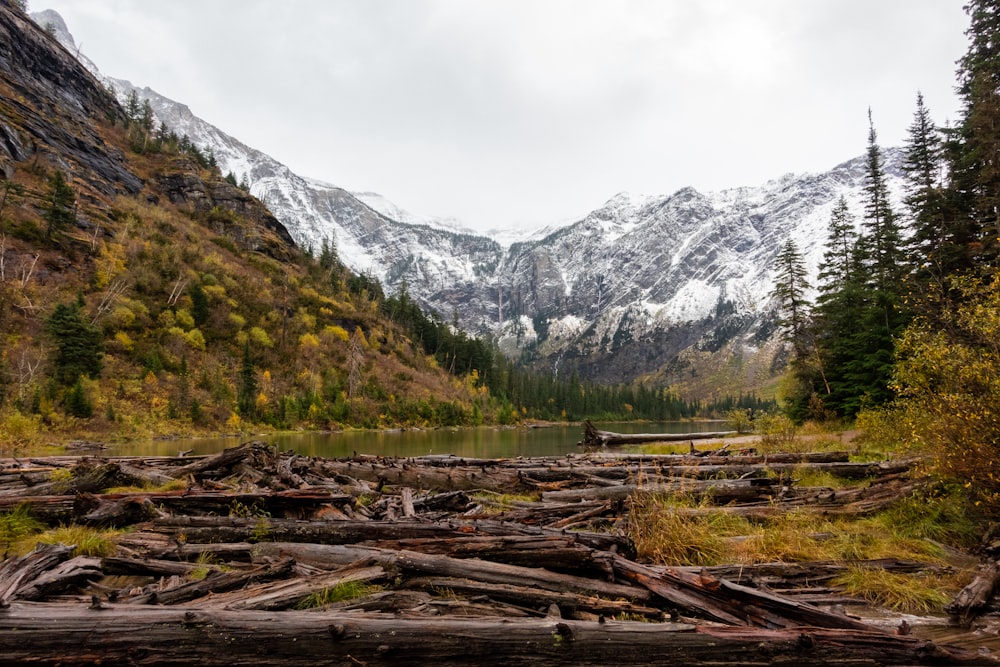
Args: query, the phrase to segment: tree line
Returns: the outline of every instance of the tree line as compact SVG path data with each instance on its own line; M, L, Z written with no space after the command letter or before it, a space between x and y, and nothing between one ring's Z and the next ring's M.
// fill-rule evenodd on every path
M1000 0L971 0L965 8L970 20L967 53L958 61L956 89L962 103L959 121L949 126L936 125L919 92L903 155L904 197L898 211L888 197L883 155L870 122L862 211L852 211L844 199L833 209L814 302L807 298L810 291L803 259L793 241L787 241L779 254L775 292L785 341L792 354L788 372L792 387L783 405L793 418L857 417L873 437L932 449L937 470L946 479L959 480L981 507L1000 514L1000 296L1000 122ZM860 215L860 229L854 223L854 215Z

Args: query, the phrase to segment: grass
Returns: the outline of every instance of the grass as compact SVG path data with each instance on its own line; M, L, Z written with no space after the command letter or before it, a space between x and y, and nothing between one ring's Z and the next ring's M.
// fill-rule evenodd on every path
M833 579L832 584L843 589L846 594L864 599L871 604L905 613L924 614L940 611L953 597L946 590L956 590L954 579L933 575L900 574L879 569L861 568L850 568L848 572Z
M520 503L531 503L540 501L540 494L513 494L499 493L487 490L478 490L471 496L475 501L479 503L482 509L482 514L498 514L513 509Z
M39 544L60 544L75 545L73 556L86 556L103 557L112 555L116 549L116 538L122 531L96 529L84 526L70 525L47 530L20 540L15 547L18 552L22 554L28 553Z
M744 534L750 529L749 521L721 512L697 516L688 516L678 511L692 507L693 503L688 496L676 495L635 494L630 499L630 509L626 532L640 557L658 563L670 565L712 565L724 563L730 552L731 537Z
M183 490L187 489L187 483L185 480L177 479L158 485L131 486L113 487L106 489L103 493L110 494L149 493L164 493Z
M969 520L958 514L960 505L946 497L941 499L939 511L922 499L907 499L881 514L860 518L828 518L804 508L791 509L764 520L753 521L702 505L696 515L682 511L695 506L688 496L637 494L630 499L631 508L626 529L640 559L664 565L685 566L707 566L730 563L799 562L830 560L863 560L885 558L909 559L939 564L944 562L944 552L934 535L951 544L971 536ZM920 507L930 507L930 516L921 516Z
M361 598L383 590L383 586L366 583L362 581L348 581L313 593L304 598L296 605L296 609L303 610L317 608L340 602Z
M0 549L6 552L30 535L38 533L44 529L44 525L30 515L28 505L21 504L11 512L0 514Z
M806 465L802 466L797 466L792 470L791 475L796 486L801 487L820 487L836 489L841 489L856 484L857 482L839 477L827 471Z

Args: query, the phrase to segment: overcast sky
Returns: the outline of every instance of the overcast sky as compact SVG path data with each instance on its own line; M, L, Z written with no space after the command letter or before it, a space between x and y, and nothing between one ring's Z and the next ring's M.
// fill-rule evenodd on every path
M145 86L189 106L195 114L288 165L295 172L355 190L375 191L415 213L458 218L471 228L531 227L578 218L618 193L669 194L686 185L705 191L759 184L788 172L822 172L865 151L870 106L882 146L902 144L920 91L937 123L956 120L955 63L966 48L963 0L171 0L29 0L29 10L56 9L83 50L106 74Z

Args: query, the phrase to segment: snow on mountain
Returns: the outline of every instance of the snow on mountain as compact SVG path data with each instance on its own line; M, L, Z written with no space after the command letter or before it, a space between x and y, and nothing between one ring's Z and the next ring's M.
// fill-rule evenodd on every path
M730 348L730 355L750 351L773 334L773 308L770 297L775 277L775 257L785 240L792 237L802 251L814 285L833 205L844 195L860 226L865 161L858 157L819 174L785 175L756 187L742 187L705 194L688 187L668 195L636 196L621 192L582 218L534 232L496 233L494 238L471 231L455 220L414 215L374 192L353 193L326 182L301 177L276 160L248 146L194 115L187 106L125 81L102 77L124 100L133 90L151 105L158 120L214 154L221 169L249 182L252 194L263 200L301 246L316 248L331 240L347 267L374 275L391 293L404 284L413 297L448 320L454 315L466 330L494 337L503 351L551 368L612 382L628 381L676 366L686 350ZM886 150L887 181L899 202L899 150ZM72 38L55 12L42 12L35 21L52 23L59 39L73 52ZM81 58L98 77L96 66Z

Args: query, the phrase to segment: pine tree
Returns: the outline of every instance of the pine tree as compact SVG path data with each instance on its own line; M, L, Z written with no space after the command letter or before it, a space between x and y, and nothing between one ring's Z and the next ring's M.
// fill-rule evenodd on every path
M206 293L199 283L195 283L189 293L192 303L191 313L196 325L200 326L204 324L208 321L210 314L209 302Z
M793 239L788 239L782 247L776 259L778 269L774 288L772 295L778 302L780 314L778 322L784 333L785 340L793 349L794 359L801 361L807 354L807 342L806 333L809 317L809 305L805 295L810 288L807 278L807 271L801 254Z
M942 272L947 263L942 255L944 246L944 199L941 179L943 163L943 148L939 134L924 103L923 95L918 92L916 111L909 129L902 168L906 178L906 191L904 202L908 209L912 231L909 246L909 252L914 266L910 269L920 280L933 279L939 280Z
M253 415L256 407L257 386L256 370L251 356L249 342L244 346L244 352L238 376L237 389L237 404L240 415L245 418Z
M958 129L959 149L952 154L952 188L963 201L960 211L967 212L968 218L954 220L958 238L970 242L971 261L995 268L1000 254L1000 130L1000 48L1000 0L971 0L965 8L970 17L970 26L966 33L970 39L969 49L959 62L958 91L963 103L963 116Z
M791 358L789 372L790 385L785 392L785 408L793 419L800 420L806 417L809 403L814 393L815 378L822 375L821 367L817 368L815 348L812 338L810 306L806 296L811 286L808 282L806 267L802 256L793 240L789 238L782 247L777 257L777 274L772 297L778 302L779 314L778 323L782 330L785 342L791 349Z
M102 365L103 343L101 332L82 317L81 304L77 302L72 304L58 304L46 323L46 329L54 341L57 349L54 361L55 378L64 385L69 386L75 383L82 374L96 379L100 374Z
M886 295L898 292L900 280L904 274L901 233L890 203L882 156L870 109L869 112L869 133L866 160L866 171L863 230L862 249L866 267L871 274L875 291Z
M43 209L43 218L47 221L46 237L51 240L75 222L75 193L66 181L61 171L56 170L49 179L49 189Z

